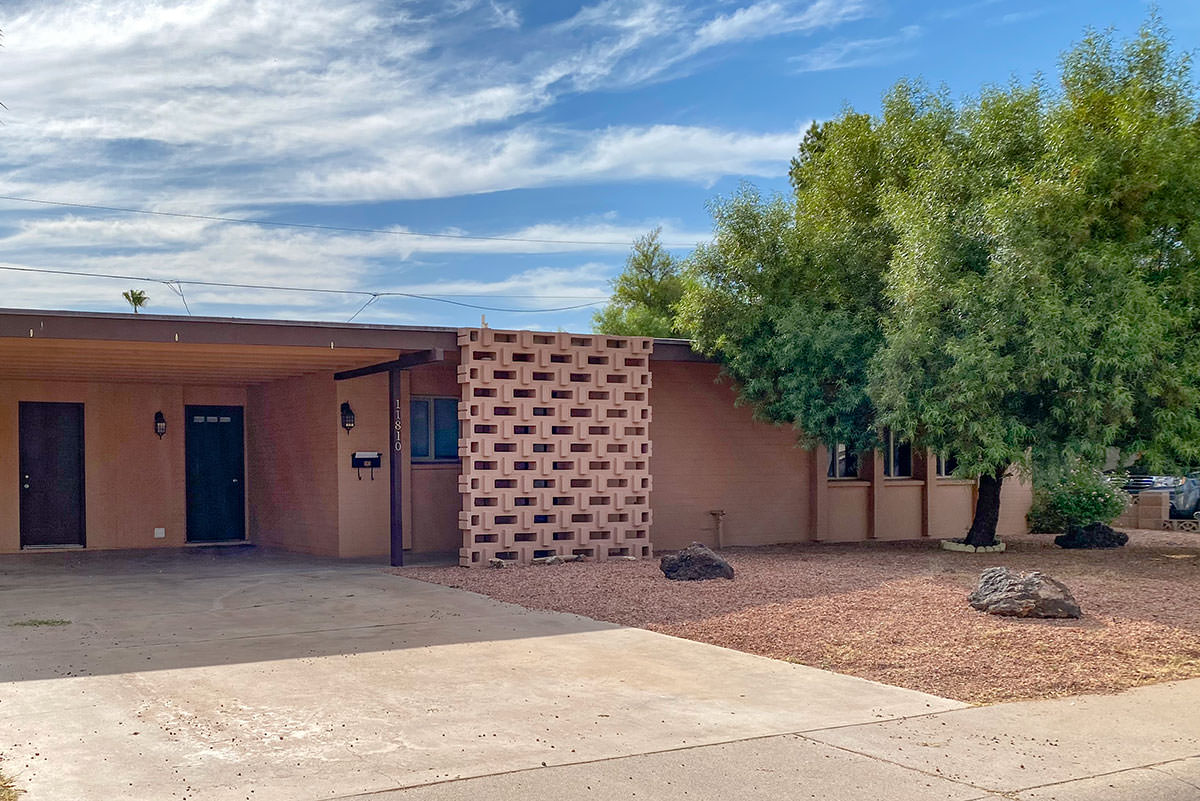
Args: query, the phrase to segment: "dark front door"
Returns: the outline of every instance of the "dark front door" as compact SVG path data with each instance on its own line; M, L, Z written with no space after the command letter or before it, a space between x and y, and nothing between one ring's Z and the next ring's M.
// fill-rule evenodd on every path
M243 440L243 408L236 406L186 406L185 411L186 488L187 496L187 541L192 542L207 542L245 539L244 447Z
M84 475L83 404L20 402L19 411L20 542L22 547L84 546Z

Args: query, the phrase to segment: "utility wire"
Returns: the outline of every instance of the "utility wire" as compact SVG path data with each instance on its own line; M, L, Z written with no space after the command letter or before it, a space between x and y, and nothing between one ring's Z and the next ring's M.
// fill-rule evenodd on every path
M267 285L180 279L168 279L140 276L51 269L19 265L0 264L0 270L20 272L145 282L177 287L177 292L182 295L182 285L245 289L332 294L354 296L369 296L368 301L355 313L354 317L379 297L400 297L444 303L462 307L485 311L519 313L543 313L575 310L606 303L609 298L602 298L579 304L547 308L507 308L487 306L459 301L445 297L398 291L374 291L279 285Z
M213 222L280 227L341 232L364 233L399 236L557 245L631 247L632 241L617 242L613 241L553 239L422 232L290 222L163 211L49 200L16 196L0 195L0 200L51 206L200 220ZM689 248L693 245L676 245L663 243L664 248Z
M370 305L376 300L378 299L379 295L373 293L347 320L348 323L353 321Z
M172 282L168 282L164 281L163 283L173 292L179 296L188 315L191 316L191 312L182 286L176 284Z

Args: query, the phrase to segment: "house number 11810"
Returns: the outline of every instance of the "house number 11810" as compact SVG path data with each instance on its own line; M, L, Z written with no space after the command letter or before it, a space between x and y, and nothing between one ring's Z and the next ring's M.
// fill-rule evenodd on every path
M402 426L401 401L396 399L393 414L393 447L396 452L402 451Z

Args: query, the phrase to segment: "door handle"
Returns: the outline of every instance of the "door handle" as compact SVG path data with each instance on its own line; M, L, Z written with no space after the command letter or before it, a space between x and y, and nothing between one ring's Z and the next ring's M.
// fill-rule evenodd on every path
M30 476L26 474L23 478L23 489L30 489Z
M231 482L235 484L239 483L239 479L235 478L233 478Z

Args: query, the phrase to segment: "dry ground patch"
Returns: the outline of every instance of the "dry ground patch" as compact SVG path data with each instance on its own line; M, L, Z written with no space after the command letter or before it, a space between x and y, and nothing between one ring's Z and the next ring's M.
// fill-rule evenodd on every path
M405 576L473 591L530 608L568 612L841 672L969 702L982 703L1120 690L1148 683L1200 676L1200 536L1187 533L1132 531L1128 547L1107 551L1066 551L1053 546L1051 536L1010 537L1008 553L981 556L941 551L935 541L729 548L723 553L737 571L735 581L674 582L664 579L655 560L501 569L407 568ZM1069 585L1086 614L1079 621L1041 621L998 618L973 611L964 601L982 569L996 565L1043 571Z

